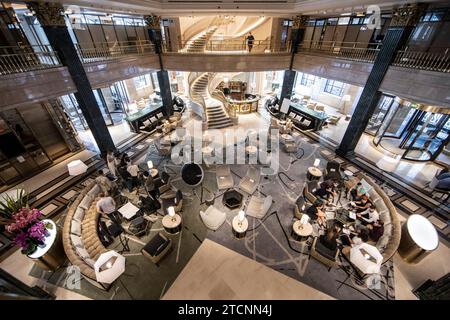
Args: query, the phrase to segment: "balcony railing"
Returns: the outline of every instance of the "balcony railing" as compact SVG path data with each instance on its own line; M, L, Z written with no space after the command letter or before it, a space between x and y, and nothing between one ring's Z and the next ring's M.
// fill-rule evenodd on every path
M76 47L81 60L84 63L117 59L118 58L129 55L138 55L151 53L155 53L155 48L153 44L146 40L142 41L120 42L112 42L96 43L94 48L91 43L87 44L83 43L76 44Z
M374 62L381 47L381 44L377 43L346 42L326 41L304 41L298 46L298 51L302 52L334 56L342 59L356 61L373 63Z
M222 54L226 53L235 54L250 54L248 53L256 54L278 52L288 52L289 48L289 44L282 45L281 43L275 43L269 39L261 40L254 40L251 52L246 40L236 40L232 39L230 40L210 40L206 42L192 40L184 41L179 40L179 46L181 49L177 52L182 53L215 53ZM185 49L189 47L189 51Z
M12 74L30 71L52 68L62 66L55 51L52 51L51 46L27 46L25 47L0 47L0 75Z
M406 48L405 50L398 51L395 58L393 65L408 68L412 68L424 70L443 72L450 73L450 59L449 48L443 48L441 52L423 52L411 51Z

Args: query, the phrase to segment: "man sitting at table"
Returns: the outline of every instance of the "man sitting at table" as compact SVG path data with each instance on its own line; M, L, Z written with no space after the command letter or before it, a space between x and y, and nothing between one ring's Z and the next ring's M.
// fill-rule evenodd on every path
M119 214L116 210L116 204L113 198L107 193L100 193L99 195L100 199L97 201L96 206L97 212L104 216L108 218L112 221L119 224L121 223Z
M361 244L361 243L369 241L369 232L365 229L361 229L358 234L354 235L352 238L350 234L343 234L340 238L344 246L350 246L350 247Z
M337 249L337 234L333 228L327 230L326 234L323 235L319 237L319 242L325 247L335 254Z
M369 239L374 242L376 243L383 235L384 233L384 222L381 220L377 220L379 221L376 221L371 224L369 224L366 226L368 230L369 234Z
M379 220L379 214L376 210L374 205L373 204L369 202L369 207L365 210L359 213L357 213L357 217L362 221L360 222L364 225L367 225L371 223L375 222Z
M326 227L326 216L323 210L324 206L324 202L322 200L318 199L306 210L306 213L312 221L316 221L320 225L318 226Z

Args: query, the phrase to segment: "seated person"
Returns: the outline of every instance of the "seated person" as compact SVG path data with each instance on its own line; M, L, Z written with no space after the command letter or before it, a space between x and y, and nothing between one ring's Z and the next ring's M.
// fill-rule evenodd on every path
M365 211L371 207L372 205L367 195L363 195L360 201L356 201L350 204L354 209L355 209L356 213L361 213Z
M360 219L362 224L365 225L375 222L379 220L379 214L376 210L374 205L373 204L369 202L369 206L366 210L359 213L357 213L358 220L359 219Z
M324 203L322 200L318 199L314 202L314 204L309 207L306 211L306 213L312 221L317 221L320 226L326 227L326 216L324 212L322 211L324 207Z
M328 232L327 233L319 237L319 242L325 247L331 251L335 253L337 249L337 235L334 229L330 229L326 231Z
M116 204L113 198L107 193L100 193L99 195L100 199L98 200L96 204L96 208L97 212L104 216L108 218L112 221L119 224L121 223L119 214L116 210Z
M381 237L384 233L384 223L382 220L378 220L370 224L369 224L366 226L368 230L370 240L376 243Z
M363 187L361 182L358 182L350 191L351 201L359 201L361 200L363 195L365 195L365 191Z
M450 191L450 177L446 178L440 179L435 187L435 189L445 190L446 191ZM445 176L446 174L442 175L440 176Z
M332 181L328 180L321 183L319 188L313 194L320 198L329 202L337 195L335 191L334 190L334 185Z
M95 178L95 181L103 193L112 193L115 188L115 183L110 180L102 169L101 168L98 172L99 176Z
M353 246L369 241L369 234L368 230L365 229L361 229L358 234L353 236L345 234L340 237L341 240L344 246Z
M152 177L148 171L144 171L141 177L141 183L145 190L148 194L155 189L155 185L153 177Z

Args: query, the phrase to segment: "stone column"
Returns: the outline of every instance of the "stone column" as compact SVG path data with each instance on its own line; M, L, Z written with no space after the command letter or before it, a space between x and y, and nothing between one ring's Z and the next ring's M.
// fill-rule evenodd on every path
M295 85L296 71L292 70L285 70L282 88L280 96L280 106L284 99L285 98L286 98L290 99L291 97L294 86Z
M64 17L64 9L62 5L58 3L39 2L28 2L27 5L30 10L34 11L51 45L56 52L62 64L66 66L74 82L77 89L75 96L82 112L85 118L102 155L105 155L108 150L114 151L115 147L99 107L96 100L89 81L67 28Z
M150 41L154 44L155 50L159 57L160 67L161 70L157 72L157 76L160 89L160 93L162 98L163 106L163 113L167 116L174 114L172 95L170 86L170 82L167 70L164 69L162 58L163 46L162 36L160 24L161 16L149 15L144 17L144 19L148 28L148 32Z
M374 111L381 96L379 88L390 65L395 58L396 52L402 48L407 42L415 26L426 9L426 5L420 4L413 4L394 9L393 16L380 50L376 58L369 76L355 109L348 127L336 153L344 157L350 157L354 156L354 150L368 123Z

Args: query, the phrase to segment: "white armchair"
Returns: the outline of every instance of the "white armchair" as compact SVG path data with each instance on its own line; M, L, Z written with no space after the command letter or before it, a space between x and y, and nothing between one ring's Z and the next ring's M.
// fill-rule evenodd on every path
M218 188L219 190L231 188L234 186L234 183L232 175L230 169L228 165L221 165L216 167L216 176Z
M239 188L249 194L253 194L258 186L260 181L260 174L259 169L252 166L250 166L245 177L242 178L239 185Z
M254 217L258 219L262 219L266 214L270 208L272 204L272 197L270 196L265 197L260 194L259 194L252 196L249 203L247 207L246 214L250 216Z
M207 228L214 231L216 230L225 222L226 218L226 214L213 206L209 206L207 210L205 211L200 211L200 216L203 222Z

